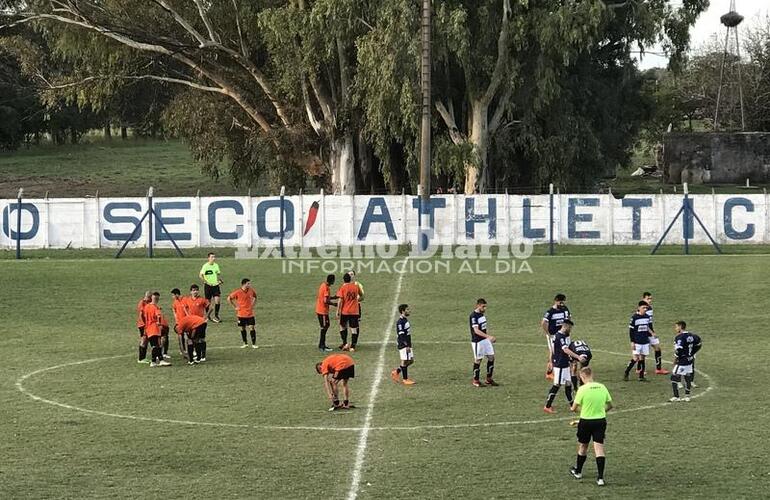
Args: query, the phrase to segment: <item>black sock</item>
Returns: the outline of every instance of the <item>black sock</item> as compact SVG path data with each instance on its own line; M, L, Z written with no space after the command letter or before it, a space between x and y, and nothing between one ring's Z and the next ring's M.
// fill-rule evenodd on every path
M253 345L256 345L256 330L251 330L250 333L251 341Z
M582 469L587 458L587 455L579 455L578 453L576 463L576 470L578 473L582 473Z
M605 465L606 458L603 456L597 456L596 459L598 474L597 478L599 479L603 479L604 475Z
M573 387L577 388L579 385L579 380L578 376L572 375L571 378L572 383Z
M565 394L568 402L571 407L573 403L573 397L572 386L570 385L565 385Z
M671 383L674 397L678 398L680 396L679 391L678 385L678 381L676 381L672 379Z
M168 353L168 344L169 346L168 336L163 336L162 339L162 353L163 355L167 355Z
M194 345L192 344L188 344L187 347L188 361L191 362L193 361L194 353Z
M215 313L215 317L218 318L219 318L220 306L220 304L215 304L215 308L214 309Z
M147 353L147 347L145 346L140 345L139 348L139 361L142 361L146 359Z
M153 362L157 362L161 360L162 360L162 351L160 347L152 347L152 354L151 352Z
M351 347L355 348L357 344L359 336L359 333L353 333L352 336L352 342Z
M340 329L340 335L343 346L347 344L348 334L347 329L342 329L341 331Z
M206 356L206 348L207 344L206 344L205 340L201 340L198 344L196 349L200 352L201 358L205 358Z
M408 379L408 371L407 366L401 366L400 369L400 371L404 380Z
M693 382L695 378L696 371L695 370L695 361L693 360L692 366L693 370L691 374L690 373L690 378L691 382Z
M473 379L477 381L479 380L480 374L480 363L474 363L473 366Z
M491 379L493 375L494 367L494 361L488 359L487 364L487 379Z
M685 375L684 379L685 383L685 395L689 397L691 390L691 375Z
M660 370L662 367L662 352L658 350L654 351L656 369Z
M343 400L343 405L345 406L349 405L349 400L345 399L347 400Z
M327 328L322 328L320 331L319 339L319 343L318 348L322 348L326 347L326 335L328 330L328 326Z
M636 363L636 361L632 359L625 370L625 375L628 376L634 367Z
M240 333L241 333L242 340L243 344L247 344L247 333L245 328L243 328Z
M639 379L641 379L645 377L646 361L641 359L638 363L639 375Z
M553 384L549 391L545 405L546 408L550 408L552 405L556 395L558 393L559 387L560 386L554 385Z

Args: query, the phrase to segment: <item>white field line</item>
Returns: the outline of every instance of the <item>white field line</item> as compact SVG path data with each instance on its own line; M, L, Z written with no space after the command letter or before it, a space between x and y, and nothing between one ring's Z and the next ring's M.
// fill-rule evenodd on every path
M24 385L25 381L40 374L69 367L133 356L135 354L102 357L62 364L39 369L20 376L15 383L16 388L23 394L35 401L69 410L97 416L135 421L201 426L265 430L296 431L313 431L362 432L365 427L294 426L242 424L219 422L193 421L150 417L138 415L122 414L86 408L42 397L31 392ZM538 419L450 424L430 424L410 426L391 426L369 427L369 431L409 431L498 427L503 426L545 424L575 419L574 415L563 417L543 417ZM637 407L614 410L610 413L617 414L656 409L672 406L670 402L666 401ZM709 386L693 395L691 399L699 398L715 390L717 386L712 376L696 368L697 373L709 381ZM542 348L540 343L501 342L496 343L520 346ZM467 344L467 341L424 341L417 344ZM626 354L598 349L593 351L618 356L626 356ZM209 350L219 349L238 348L239 345L213 347ZM317 344L282 344L281 346L314 346ZM358 344L380 344L374 341L365 341ZM279 347L279 345L271 345L259 347ZM372 408L371 402L364 407ZM663 360L667 364L673 363Z
M353 500L357 498L368 441L369 434L372 429L371 425L374 407L384 373L385 359L391 332L395 323L395 311L398 307L404 274L403 270L398 275L389 317L381 342L378 358L368 401L368 405L358 442L354 464L351 474L351 483L347 498ZM408 255L404 260L405 265L409 259Z

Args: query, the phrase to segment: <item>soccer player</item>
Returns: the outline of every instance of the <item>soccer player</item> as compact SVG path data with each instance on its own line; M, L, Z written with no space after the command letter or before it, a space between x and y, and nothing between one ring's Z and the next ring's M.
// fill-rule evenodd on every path
M205 299L214 303L214 317L209 319L216 323L221 322L219 315L220 308L221 294L220 286L223 282L221 279L221 274L219 264L214 261L216 257L214 253L208 253L207 261L201 268L199 275L204 284L204 293Z
M186 356L188 360L188 364L191 365L206 361L205 354L205 337L207 322L205 318L197 315L188 315L181 318L175 325L175 330L180 339L180 343L184 343L186 347Z
M352 342L352 347L355 348L361 331L362 307L361 303L364 299L364 291L363 286L357 279L357 275L355 270L351 270L346 273L349 274L351 278L351 283L355 284L358 288L358 322L357 333L353 335Z
M565 303L567 297L563 294L559 293L554 297L554 301L552 305L545 313L541 321L541 327L545 335L548 351L546 379L553 379L553 369L551 359L553 355L552 351L554 338L564 320L571 317L570 312Z
M349 380L355 376L354 361L350 356L343 354L331 354L315 365L316 372L324 377L324 388L326 393L332 404L330 411L354 408L350 403L350 393ZM340 404L338 385L342 382L344 400Z
M145 331L148 341L152 348L151 354L152 358L151 367L164 366L169 366L172 364L164 359L161 344L161 329L163 321L162 311L158 305L160 296L160 292L153 292L151 296L151 302L144 307L144 317Z
M410 314L410 310L408 304L401 304L398 308L400 315L396 323L397 345L401 362L399 367L391 371L391 377L397 384L399 381L399 374L402 376L404 385L414 385L414 381L408 377L408 368L414 361L411 343L411 326L408 318Z
M190 294L185 299L186 304L189 314L197 316L208 317L210 306L210 302L205 298L200 296L200 290L198 284L192 284L190 287Z
M625 371L624 377L624 381L628 381L631 370L637 365L637 370L639 381L646 382L645 374L646 364L645 360L649 354L650 336L650 332L653 328L652 319L646 314L649 306L646 301L639 301L637 311L632 316L629 323L629 336L631 340L633 348L632 353L632 358Z
M257 297L256 293L251 286L251 281L247 278L241 279L241 287L230 293L227 299L235 310L238 321L237 323L241 330L241 336L243 343L242 348L248 347L246 327L248 326L250 331L251 341L253 349L257 349L254 310L253 310Z
M670 372L662 367L662 354L660 344L660 340L653 330L651 329L650 339L650 344L654 351L655 363L656 366L655 373L662 375L669 374ZM643 292L641 300L646 302L648 305L647 313L652 323L653 319L653 305L652 307L653 297L651 292Z
M476 307L470 315L469 321L470 331L474 360L472 385L476 387L481 387L480 378L480 367L483 359L487 358L486 377L485 384L489 386L499 386L492 378L494 368L495 354L493 345L496 341L495 337L487 333L487 319L485 315L487 304L485 299L479 298L476 303Z
M673 397L669 400L672 402L684 401L689 403L692 384L692 378L694 371L694 356L702 348L702 342L699 336L686 330L686 322L682 321L677 321L674 325L674 330L676 334L674 347L675 357L675 364L671 377L671 381L673 392ZM685 397L680 400L679 385L684 378Z
M580 411L580 417L577 430L577 439L578 443L576 465L569 470L574 479L581 479L583 466L587 458L588 446L593 439L597 468L597 486L605 486L604 473L606 462L604 444L607 424L606 417L606 412L612 409L612 399L610 393L604 385L593 380L592 368L585 367L580 370L580 376L582 384L576 395L575 400L571 408L572 412Z
M572 385L577 390L580 384L579 370L589 365L592 358L592 354L590 348L587 343L581 340L574 340L569 344L569 349L579 355L585 358L585 361L578 361L573 359L570 366Z
M147 363L146 357L147 353L147 345L148 341L145 333L144 310L145 306L151 302L151 291L146 291L142 299L141 298L136 307L137 316L136 323L140 338L138 350L138 363Z
M342 342L340 349L344 351L355 351L358 338L359 316L359 288L352 280L351 275L347 273L342 276L344 282L337 292L338 301L338 313L340 317L340 334ZM352 339L352 343L348 344L347 340L348 336L348 329L350 329Z
M317 294L315 309L320 328L318 348L320 352L329 352L333 350L326 345L326 335L330 326L329 309L330 306L336 306L336 296L331 295L331 287L335 282L336 279L334 274L328 274L325 280L319 287Z
M176 325L185 317L189 315L189 313L185 298L181 297L181 292L178 288L174 288L170 292L172 296L172 311L174 316L175 324ZM177 329L175 325L175 330L178 334L179 348L180 353L183 357L187 357L185 344L183 336ZM192 361L192 358L188 358L189 361Z
M572 381L570 374L570 364L572 359L577 360L582 363L586 361L585 356L579 355L570 349L571 342L570 337L571 328L575 324L569 319L565 319L562 324L554 339L552 362L554 374L552 385L548 393L545 405L543 409L546 413L552 414L556 412L552 406L561 385L565 385L565 395L570 407L573 403Z

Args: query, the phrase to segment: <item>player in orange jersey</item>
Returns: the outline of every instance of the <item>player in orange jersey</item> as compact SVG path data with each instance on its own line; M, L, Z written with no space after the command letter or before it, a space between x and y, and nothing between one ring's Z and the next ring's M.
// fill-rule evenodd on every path
M200 295L200 290L198 284L192 284L190 287L190 294L185 298L186 304L189 314L197 316L207 317L211 302Z
M170 292L172 296L172 309L174 317L175 325L179 323L183 318L189 315L188 307L186 301L186 297L182 297L181 292L178 288L174 288ZM178 335L178 345L180 354L184 357L187 357L186 348L186 344L182 336ZM175 326L175 331L177 330Z
M205 354L205 348L201 345L200 341L205 338L207 324L207 320L203 317L194 315L187 315L180 319L175 325L175 330L180 339L180 343L184 343L186 350L186 355L188 360L188 364L191 365L206 361Z
M336 294L339 299L338 306L338 313L340 317L340 334L342 341L340 348L344 351L355 351L356 345L358 338L359 316L359 289L357 285L353 283L350 274L345 273L343 277L344 284L340 288ZM348 344L347 340L348 332L349 328L352 335L352 344Z
M354 378L355 374L354 368L355 364L354 360L350 356L343 354L332 354L323 359L322 361L316 364L316 372L324 377L324 388L328 397L333 404L329 411L354 408L349 402L350 396L349 379ZM338 385L342 382L344 399L340 405Z
M251 282L247 277L241 280L241 287L235 290L229 294L227 300L235 309L238 320L238 325L241 330L241 335L243 343L242 348L248 348L246 328L248 326L250 330L251 341L253 349L257 349L254 311L254 307L257 297L256 293L251 286Z
M170 366L171 364L163 358L163 353L161 345L162 325L164 321L161 309L158 304L160 296L160 292L153 292L151 296L151 302L144 307L144 314L145 334L152 349L152 358L151 367L162 366Z
M315 310L320 327L320 333L318 347L319 351L324 352L330 352L332 349L326 345L326 334L330 326L329 309L330 306L336 306L336 296L332 295L330 286L335 283L335 274L329 274L326 279L319 287L316 300Z
M136 325L138 329L140 338L138 350L138 363L147 363L146 354L147 356L147 338L145 333L144 310L145 306L151 302L151 291L146 291L142 299L138 303L136 307L137 318L136 319Z

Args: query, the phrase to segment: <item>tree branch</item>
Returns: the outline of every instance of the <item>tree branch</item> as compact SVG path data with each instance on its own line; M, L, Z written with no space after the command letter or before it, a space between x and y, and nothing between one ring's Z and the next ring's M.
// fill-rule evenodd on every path
M172 16L178 24L184 28L199 44L201 48L205 47L207 45L207 41L200 32L197 31L192 24L188 21L170 6L166 0L151 0Z
M321 83L318 79L317 75L311 74L309 80L315 96L321 108L321 110L324 116L324 120L330 125L334 124L336 120L335 108L330 98L323 87Z
M466 137L459 131L454 117L441 101L436 101L435 106L447 127L449 131L450 137L455 145L459 145L467 142Z
M507 108L507 104L511 97L513 88L511 84L507 84L503 94L499 101L488 127L489 135L493 135L496 131L500 124L503 116Z
M493 99L504 78L508 60L509 50L508 43L510 28L510 22L513 16L510 0L502 0L503 6L503 13L501 26L497 44L498 53L496 63L490 81L490 83L482 99L484 105L489 105Z
M64 84L51 84L43 75L38 73L36 76L46 84L46 88L50 90L56 90L76 87L94 81L111 79L140 80L148 79L184 85L199 90L222 94L226 94L226 91L222 88L203 85L193 81L157 75L146 74L144 75L100 75L87 77L77 81Z
M214 30L213 26L206 12L205 7L201 1L202 0L193 0L196 5L198 9L199 15L207 29L211 42L218 43L222 43L219 37Z
M237 30L239 39L239 46L242 54L244 58L248 58L248 51L246 46L244 42L241 25L240 17L237 4L237 0L232 0L234 11L236 23Z
M321 120L317 117L310 101L310 99L306 79L302 77L302 83L301 83L303 99L308 119L312 128L318 136L321 136L323 129L323 124Z

